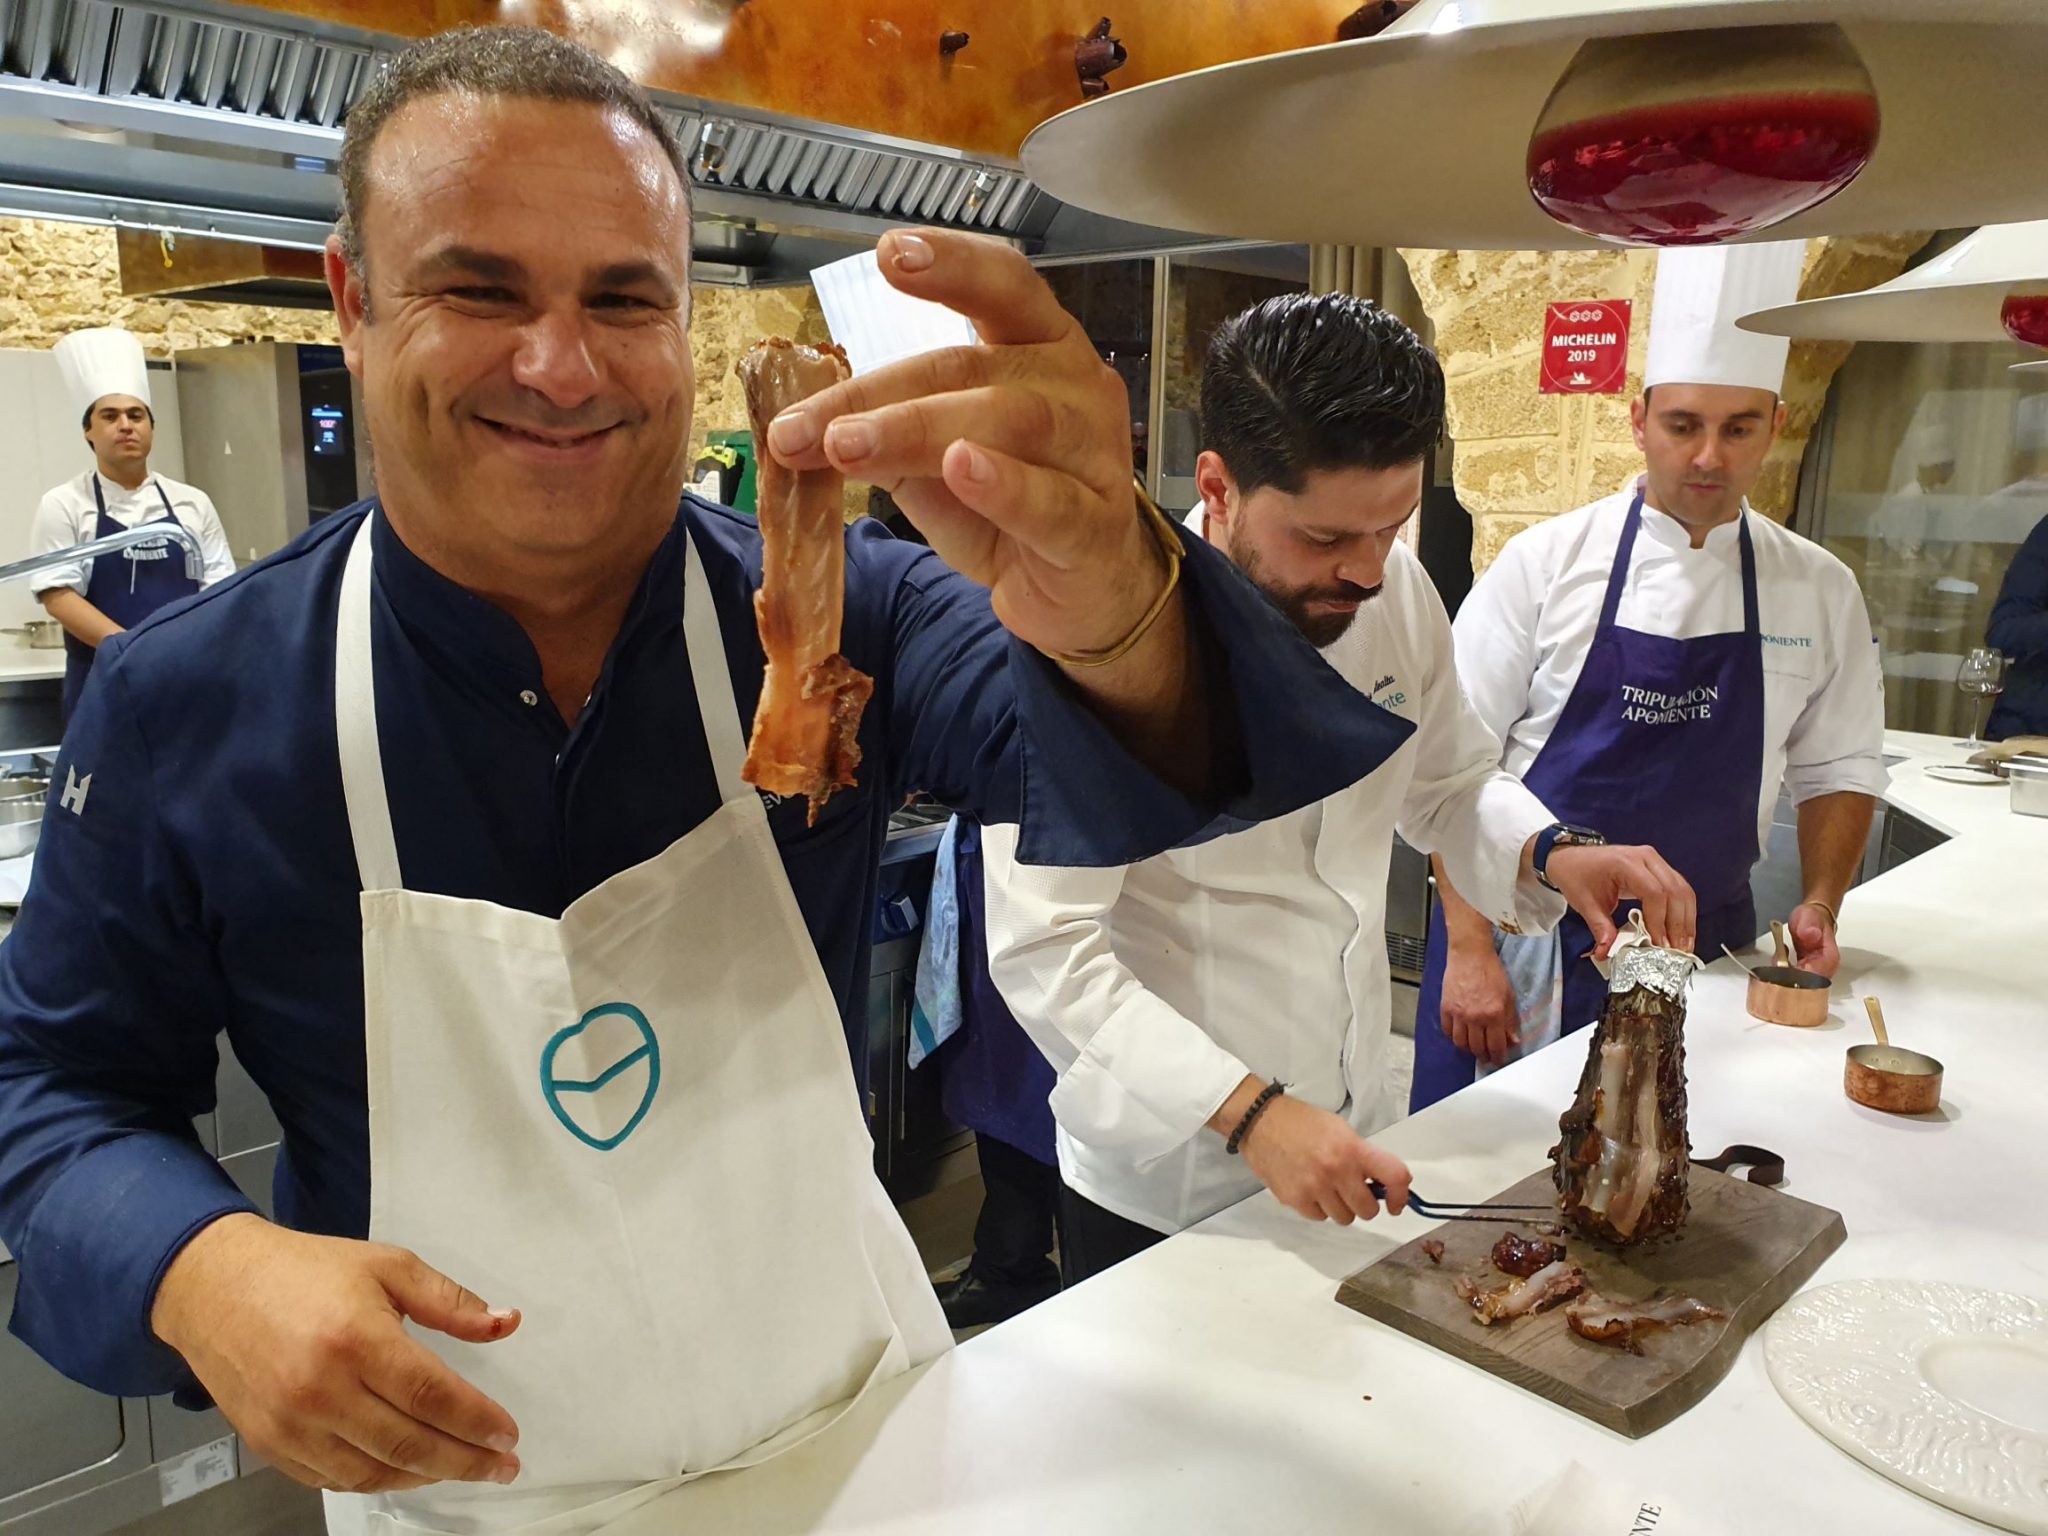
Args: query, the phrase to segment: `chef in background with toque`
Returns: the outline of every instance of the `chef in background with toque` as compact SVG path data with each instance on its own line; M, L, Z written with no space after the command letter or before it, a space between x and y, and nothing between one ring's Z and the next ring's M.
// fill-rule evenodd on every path
M1646 470L1627 490L1519 533L1477 582L1454 623L1459 677L1479 714L1504 744L1502 760L1579 837L1656 845L1698 893L1697 954L1747 946L1760 931L1749 884L1783 785L1796 805L1804 899L1788 916L1802 965L1831 976L1840 964L1835 932L1844 894L1861 864L1876 799L1884 790L1882 676L1867 611L1855 577L1836 556L1752 509L1746 500L1785 417L1780 391L1789 342L1736 330L1737 317L1797 298L1803 242L1664 250L1659 258L1643 396L1631 411ZM1441 865L1418 1018L1413 1110L1438 1101L1486 1070L1596 1019L1603 989L1586 926L1569 914L1553 936L1505 936L1457 895Z
M132 332L104 326L70 333L52 348L63 382L81 416L82 434L96 461L91 469L51 489L42 497L31 527L31 555L47 554L157 520L177 523L199 541L205 567L197 580L188 574L182 550L169 538L145 541L110 554L45 568L30 577L32 590L66 634L67 665L63 693L63 717L69 720L101 643L168 605L234 573L234 562L215 508L204 491L149 471L155 424L143 350Z

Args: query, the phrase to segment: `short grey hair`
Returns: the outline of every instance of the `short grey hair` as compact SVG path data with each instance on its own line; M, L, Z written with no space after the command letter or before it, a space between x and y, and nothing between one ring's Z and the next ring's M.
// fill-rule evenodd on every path
M394 114L415 100L442 94L509 97L547 102L582 103L623 114L650 133L676 171L687 199L690 185L685 156L673 132L644 90L618 69L588 49L532 26L497 26L454 29L417 42L392 57L383 72L348 112L339 162L342 197L337 229L346 261L359 272L363 269L363 220L368 188L368 166L376 137Z

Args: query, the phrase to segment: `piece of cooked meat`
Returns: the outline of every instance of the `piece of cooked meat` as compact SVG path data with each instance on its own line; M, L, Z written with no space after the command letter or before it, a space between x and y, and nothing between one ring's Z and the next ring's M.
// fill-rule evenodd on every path
M754 344L738 365L757 451L757 517L762 537L763 577L754 606L767 666L742 775L749 783L777 795L806 795L811 823L835 789L853 786L861 755L856 733L874 683L839 655L844 595L843 476L831 469L789 472L766 449L768 426L781 411L850 377L843 352L835 346L822 350L774 338Z
M1684 1326L1726 1318L1724 1312L1689 1296L1659 1296L1637 1304L1616 1303L1594 1293L1587 1293L1581 1301L1566 1309L1565 1320L1574 1334L1592 1341L1617 1346L1640 1356L1642 1337L1665 1327Z
M1456 1285L1457 1294L1472 1308L1476 1321L1488 1326L1548 1309L1579 1294L1584 1286L1584 1274L1576 1267L1560 1259L1527 1277L1514 1279L1504 1286L1486 1289L1470 1278L1460 1278Z
M1491 1261L1495 1268L1508 1275L1525 1278L1566 1257L1564 1245L1540 1239L1526 1239L1509 1230L1502 1236L1491 1251Z
M1560 1119L1561 1139L1551 1152L1564 1221L1582 1235L1624 1245L1679 1227L1687 1215L1689 1151L1683 1034L1685 978L1696 961L1680 953L1645 946L1617 953L1614 976L1573 1104Z
M1429 1259L1432 1264L1441 1264L1446 1245L1441 1240L1433 1239L1425 1239L1420 1244L1420 1250Z

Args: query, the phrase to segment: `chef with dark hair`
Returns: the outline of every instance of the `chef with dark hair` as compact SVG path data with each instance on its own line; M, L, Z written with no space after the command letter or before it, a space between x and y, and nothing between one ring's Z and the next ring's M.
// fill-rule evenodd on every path
M1082 1280L1264 1188L1308 1220L1373 1219L1382 1204L1402 1210L1410 1172L1370 1138L1400 1113L1389 1090L1390 985L1383 924L1393 837L1441 854L1489 912L1516 928L1547 930L1571 902L1598 924L1624 895L1640 898L1659 936L1690 937L1690 891L1650 848L1561 844L1552 811L1497 765L1497 745L1462 696L1443 602L1400 534L1415 513L1446 406L1442 369L1424 342L1394 316L1354 296L1290 294L1254 306L1219 327L1202 370L1202 437L1189 530L1228 556L1350 686L1413 728L1389 762L1321 802L1226 837L1117 868L1030 868L1013 828L989 827L985 839L989 968L1006 1001L1059 1073L1051 1096L1061 1173L1061 1264L1069 1283Z

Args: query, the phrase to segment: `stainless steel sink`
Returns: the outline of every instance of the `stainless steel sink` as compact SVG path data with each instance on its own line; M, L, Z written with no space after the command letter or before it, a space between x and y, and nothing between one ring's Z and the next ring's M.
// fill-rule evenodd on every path
M0 778L0 859L11 859L31 852L36 847L52 780L44 776L10 775Z

